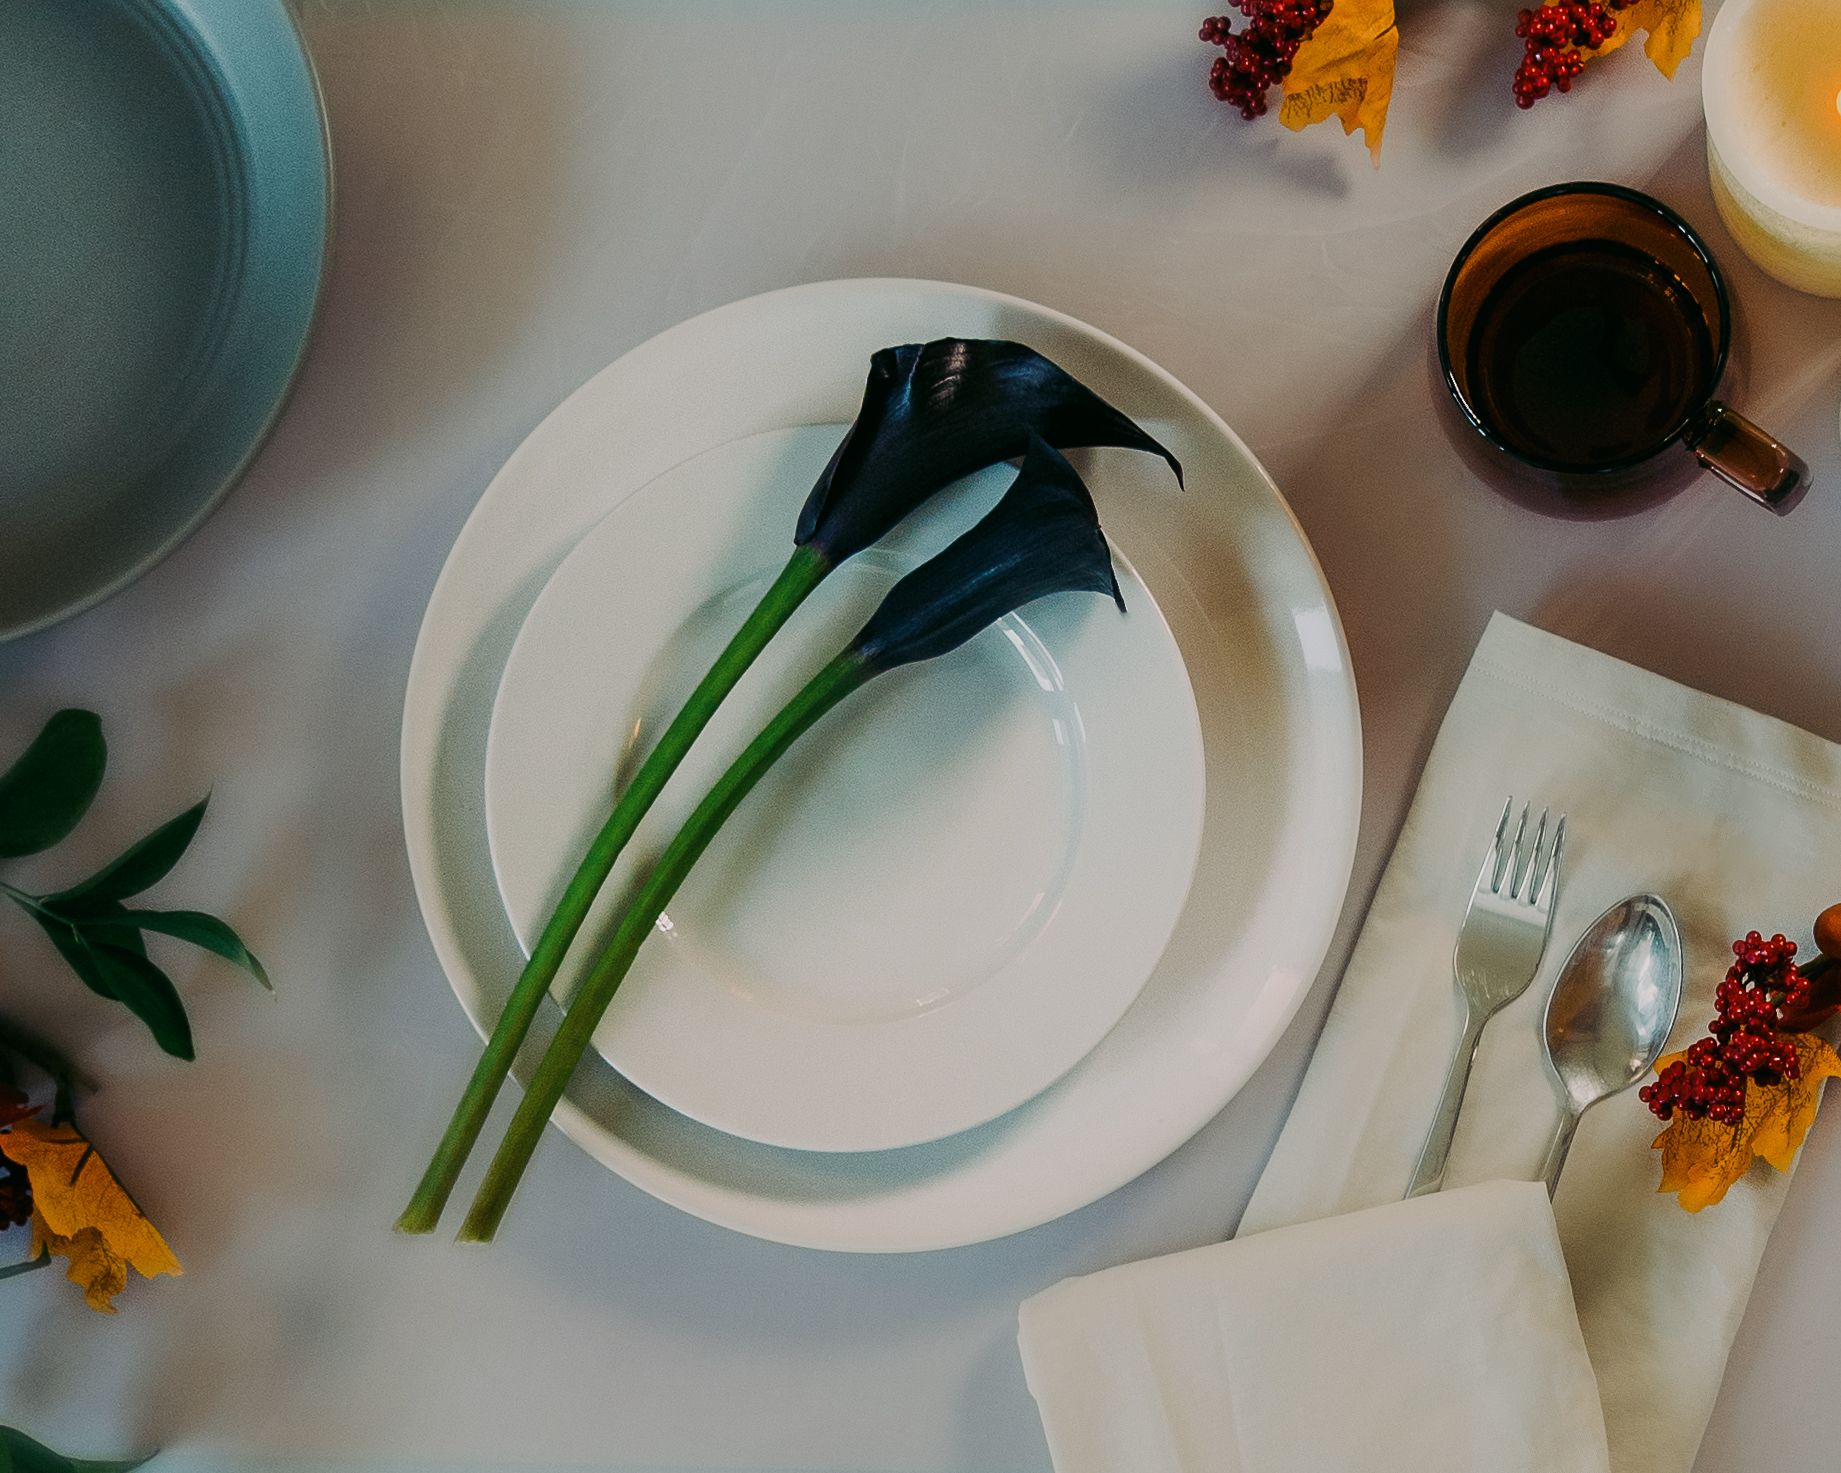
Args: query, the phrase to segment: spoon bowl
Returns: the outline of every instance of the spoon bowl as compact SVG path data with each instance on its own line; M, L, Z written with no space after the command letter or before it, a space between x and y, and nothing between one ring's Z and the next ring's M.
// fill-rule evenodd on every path
M1549 997L1543 1029L1546 1057L1562 1096L1564 1112L1541 1173L1552 1194L1581 1115L1590 1107L1645 1078L1664 1048L1679 1007L1683 967L1679 930L1668 904L1655 894L1641 894L1617 903L1595 920L1572 950Z

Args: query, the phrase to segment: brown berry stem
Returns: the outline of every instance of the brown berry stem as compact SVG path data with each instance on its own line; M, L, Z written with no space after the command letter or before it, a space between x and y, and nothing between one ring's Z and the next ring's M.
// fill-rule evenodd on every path
M1834 957L1824 953L1800 969L1808 984L1807 1000L1804 1006L1784 1013L1779 1024L1781 1030L1789 1032L1806 1032L1820 1026L1841 1011L1841 966Z

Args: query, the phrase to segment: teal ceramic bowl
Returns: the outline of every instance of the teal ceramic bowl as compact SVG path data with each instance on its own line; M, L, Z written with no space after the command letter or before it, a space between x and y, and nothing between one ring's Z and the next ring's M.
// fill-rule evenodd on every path
M283 0L5 0L0 5L0 513L0 640L39 628L103 599L173 550L228 492L274 422L305 349L323 277L332 185L324 114L313 70Z

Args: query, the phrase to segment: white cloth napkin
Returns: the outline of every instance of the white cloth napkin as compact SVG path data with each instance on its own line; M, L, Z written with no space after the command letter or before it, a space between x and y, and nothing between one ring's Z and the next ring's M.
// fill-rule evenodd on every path
M1057 1473L1603 1473L1609 1467L1600 1406L1544 1188L1529 1182L1496 1182L1257 1235L1065 1281L1022 1306L1019 1336L1028 1383L1038 1402Z
M1551 944L1534 986L1488 1025L1455 1140L1446 1184L1534 1175L1557 1112L1538 1037L1547 992L1573 941L1599 912L1629 893L1652 889L1672 903L1687 947L1687 985L1672 1048L1703 1032L1735 937L1752 929L1806 939L1815 914L1834 898L1835 858L1841 851L1841 749L1812 735L1497 615L1481 641L1443 724L1298 1098L1241 1225L1241 1236L1398 1199L1411 1174L1459 1026L1449 959L1474 876L1507 794L1569 815L1565 873ZM1615 1473L1689 1473L1787 1179L1758 1164L1721 1203L1693 1216L1657 1191L1656 1122L1632 1090L1587 1113L1553 1204L1587 1346L1597 1375Z

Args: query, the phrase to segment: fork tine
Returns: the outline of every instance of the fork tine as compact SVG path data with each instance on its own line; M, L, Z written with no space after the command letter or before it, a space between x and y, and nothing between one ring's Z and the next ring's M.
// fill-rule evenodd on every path
M1497 824L1490 848L1485 857L1472 894L1491 888L1493 875L1497 867L1513 802L1512 796L1505 801L1505 806Z
M1531 889L1524 888L1540 853L1548 821L1548 810L1544 809L1537 823L1537 827L1528 841L1517 845L1508 893L1511 899L1527 899L1531 904Z
M1537 856L1535 873L1530 888L1529 903L1538 906L1550 902L1559 882L1560 862L1564 843L1566 820L1563 813L1557 823L1551 845L1546 856ZM1547 889L1547 883L1551 879L1551 889Z
M1500 894L1505 877L1512 866L1515 855L1521 844L1530 805L1524 804L1517 824L1513 841L1505 849L1499 843L1496 863L1490 889Z

